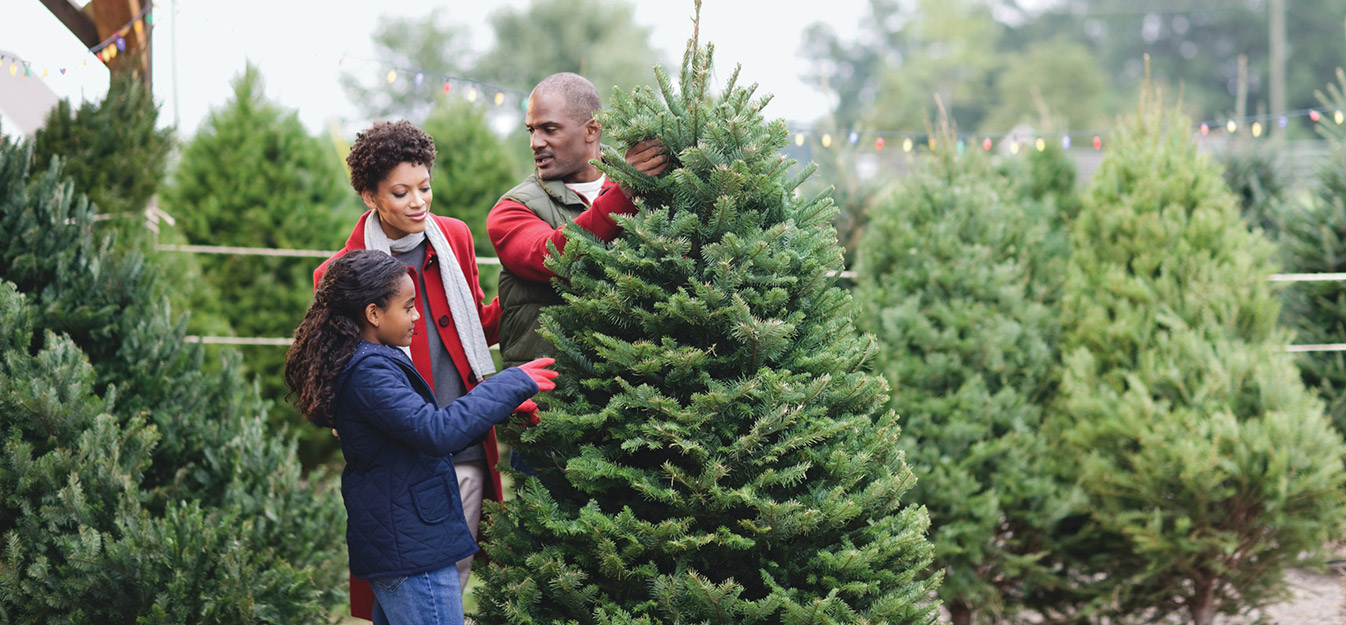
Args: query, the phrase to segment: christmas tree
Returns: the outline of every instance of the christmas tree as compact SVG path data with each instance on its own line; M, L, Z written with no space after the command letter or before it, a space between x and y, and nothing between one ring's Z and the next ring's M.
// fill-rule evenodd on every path
M61 173L58 161L33 174L29 148L0 141L0 224L10 235L0 240L0 528L0 621L18 623L272 623L311 622L323 618L337 598L343 575L342 506L334 489L303 480L292 440L267 433L260 399L239 374L236 357L209 376L201 371L202 352L185 341L185 320L172 316L158 268L140 252L95 235L93 207Z
M47 123L35 134L35 156L38 168L45 168L55 156L64 159L62 170L95 204L102 213L116 218L133 232L139 230L144 209L163 181L167 159L174 142L172 130L157 128L158 108L142 82L130 76L114 76L105 98L99 102L86 102L73 110L69 100L61 100L48 116Z
M1331 157L1318 172L1319 185L1315 193L1286 211L1280 221L1281 235L1279 239L1284 270L1295 273L1346 273L1346 129L1334 124L1322 123L1317 128L1331 147ZM1282 294L1285 305L1281 320L1296 331L1296 344L1346 344L1346 282L1326 280L1294 283L1286 286ZM1346 352L1325 351L1300 354L1297 359L1304 383L1318 392L1326 405L1326 412L1338 430L1346 434ZM1330 86L1327 94L1318 94L1324 106L1338 110L1346 106L1346 75L1339 73L1338 83Z
M1167 110L1147 91L1136 114L1114 134L1109 152L1091 184L1073 232L1062 314L1065 367L1059 404L1049 434L1060 439L1059 451L1088 497L1089 515L1078 531L1078 567L1097 576L1083 590L1095 594L1094 608L1128 621L1180 612L1197 625L1209 625L1218 613L1234 613L1274 601L1284 590L1283 572L1341 534L1344 445L1301 382L1285 347L1291 336L1276 325L1279 305L1266 278L1274 271L1272 245L1241 222L1238 201L1224 184L1219 167L1197 153L1189 121Z
M294 113L265 100L260 72L251 65L235 83L233 99L223 108L212 112L196 135L185 144L182 157L164 194L163 207L177 216L181 232L191 244L302 250L337 250L342 246L364 206L348 184L336 150L308 134ZM247 255L201 255L202 274L219 292L218 306L237 337L289 337L313 299L312 259ZM302 426L307 422L283 399L288 391L283 382L284 349L265 345L244 347L248 369L258 380L264 398L273 402L273 427L301 433L305 444L300 450L309 466L328 460L338 445L328 432ZM191 307L206 309L209 302L196 301Z
M870 213L870 224L860 248L856 297L865 307L861 328L874 332L882 345L876 362L895 390L890 405L902 414L903 435L899 441L918 480L910 499L929 509L937 566L946 573L940 592L955 625L1000 621L1015 610L1030 587L1051 587L1055 578L1042 562L1045 537L1069 506L1069 489L1059 485L1047 463L1049 444L1039 433L1045 408L1055 388L1060 285L1063 280L1066 240L1053 203L1022 198L977 150L959 154L951 127L945 124L932 155L921 158L915 173Z
M607 141L620 148L657 136L675 157L674 169L655 180L622 165L604 166L608 176L641 196L639 214L621 219L625 234L609 247L576 229L553 266L567 304L544 312L544 335L557 346L561 386L546 399L541 424L511 438L539 471L506 506L494 509L485 535L492 564L483 571L484 585L495 590L481 602L480 623L930 623L936 618L925 512L902 501L915 480L903 462L895 414L885 409L886 383L865 371L878 346L854 329L855 305L833 278L842 258L830 220L836 212L825 192L811 198L794 195L811 170L793 172L779 151L789 138L784 121L764 122L761 110L769 100L737 84L737 69L719 95L709 89L712 47L700 48L695 35L686 50L676 88L666 72L655 70L659 88L616 93L602 120Z

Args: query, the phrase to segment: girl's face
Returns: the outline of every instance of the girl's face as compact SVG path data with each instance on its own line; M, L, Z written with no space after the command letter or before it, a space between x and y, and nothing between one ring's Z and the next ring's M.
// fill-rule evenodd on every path
M416 294L414 284L410 276L403 274L393 295L386 308L374 303L368 304L366 311L363 338L370 342L386 345L406 347L411 344L416 323L421 317L415 306Z
M426 165L403 162L391 171L378 185L378 189L363 192L361 196L366 206L378 212L384 232L391 239L399 239L408 235L424 231L432 198L429 169Z

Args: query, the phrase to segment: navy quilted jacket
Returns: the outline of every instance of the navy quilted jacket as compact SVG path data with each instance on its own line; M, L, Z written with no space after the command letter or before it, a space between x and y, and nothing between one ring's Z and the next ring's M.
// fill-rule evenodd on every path
M396 348L363 341L334 383L333 414L347 465L342 474L342 493L348 513L347 535L351 572L358 578L408 575L442 569L478 551L465 522L450 451L463 448L506 419L519 404L537 392L537 386L525 372L512 368L500 372L442 409L437 409L430 388L404 353Z

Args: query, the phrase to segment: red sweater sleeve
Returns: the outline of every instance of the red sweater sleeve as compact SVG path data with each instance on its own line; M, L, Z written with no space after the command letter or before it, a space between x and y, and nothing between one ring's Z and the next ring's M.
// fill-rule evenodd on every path
M546 243L552 242L558 250L563 250L566 240L561 228L553 228L522 204L503 198L488 214L487 223L488 234L503 266L523 279L541 282L549 281L555 275L543 265L549 254ZM612 218L613 214L633 214L636 210L635 206L616 184L604 188L589 208L576 217L574 223L605 241L611 241L619 234L620 228Z

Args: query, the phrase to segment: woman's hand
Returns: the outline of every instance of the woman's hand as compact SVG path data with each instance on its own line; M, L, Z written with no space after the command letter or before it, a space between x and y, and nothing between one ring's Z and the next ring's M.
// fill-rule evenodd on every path
M560 373L546 368L556 361L552 358L540 358L518 366L519 369L524 372L537 384L539 391L549 391L555 389L555 382L553 381Z

